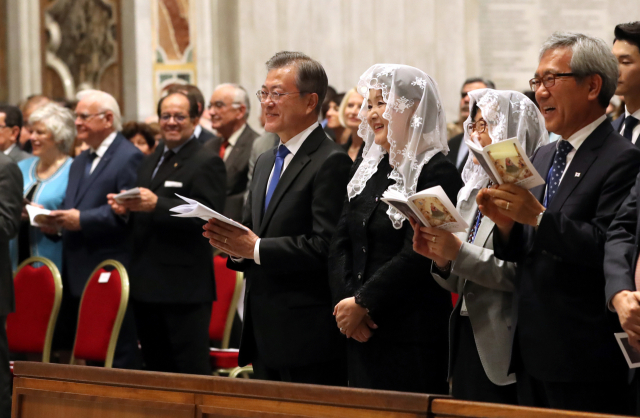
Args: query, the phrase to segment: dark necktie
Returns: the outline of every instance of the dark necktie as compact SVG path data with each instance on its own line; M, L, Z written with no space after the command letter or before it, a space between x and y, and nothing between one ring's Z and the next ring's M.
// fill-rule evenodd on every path
M98 154L94 152L90 152L88 156L88 159L86 164L85 167L84 177L87 178L90 176L91 172L91 168L94 161Z
M266 213L270 201L280 179L285 158L290 152L286 146L280 145L277 151L273 173L271 181L268 187L265 199L265 206L264 208Z
M171 150L167 150L163 155L152 175L152 180L156 175L163 167L167 166L170 161L172 156L176 154Z
M561 179L566 167L566 161L567 155L573 150L573 146L566 140L562 139L558 142L558 146L548 178L547 191L547 207L550 205L553 198L558 189Z
M638 119L631 115L630 115L626 117L624 122L625 126L623 136L631 141L632 139L633 134L633 130L636 126L638 123Z

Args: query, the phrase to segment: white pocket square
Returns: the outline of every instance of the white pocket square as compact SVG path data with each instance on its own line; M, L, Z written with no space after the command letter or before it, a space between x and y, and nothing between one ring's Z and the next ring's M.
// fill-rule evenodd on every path
M183 183L182 182L170 181L165 181L164 186L164 187L169 188L179 188L183 187Z

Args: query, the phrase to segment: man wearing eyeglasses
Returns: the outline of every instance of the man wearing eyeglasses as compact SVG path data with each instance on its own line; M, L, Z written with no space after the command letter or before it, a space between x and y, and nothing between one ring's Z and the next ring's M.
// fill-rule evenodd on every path
M327 87L326 73L318 62L299 52L279 52L267 62L268 73L262 89L257 92L266 116L265 130L277 134L280 139L279 146L262 154L257 160L242 221L251 231L247 232L212 220L205 226L205 235L213 246L231 255L227 267L246 272L245 310L239 360L240 365L252 364L257 378L270 380L333 385L346 385L346 379L344 339L336 329L328 280L327 264L328 248L340 214L352 161L341 147L329 139L318 122L318 116Z
M218 154L203 149L203 145L195 138L194 131L198 121L198 106L194 99L182 93L173 93L161 99L158 105L158 113L164 145L146 158L140 166L136 184L140 189L140 198L116 202L114 193L108 196L113 211L120 215L130 214L133 231L133 248L129 272L131 287L131 296L144 362L147 369L154 371L211 375L209 352L209 327L212 305L215 298L215 286L211 248L201 236L203 222L198 219L185 219L173 217L169 209L184 203L176 194L191 198L219 212L223 212L226 192L226 170Z
M60 209L51 213L62 230L63 248L63 301L55 337L61 348L70 349L74 340L78 306L87 280L98 264L107 259L114 259L128 266L130 250L130 232L125 219L114 214L107 202L107 194L130 188L135 184L136 171L143 157L142 153L119 133L121 126L120 110L115 98L107 93L95 90L88 90L78 94L75 123L79 138L90 147L77 156L70 167L68 184L65 197ZM139 368L139 356L132 314L128 313L123 322L114 359L114 367L125 368Z
M32 155L20 149L19 140L23 124L22 115L18 107L8 105L0 104L0 151L7 155L16 162L32 157Z
M606 119L605 110L616 88L618 73L616 60L605 41L585 35L556 32L543 44L535 77L530 81L548 130L560 135L561 139L538 149L531 161L547 184L528 190L506 184L490 190L481 190L477 199L483 213L494 221L499 232L494 235L495 255L501 259L517 262L515 336L512 354L512 367L516 373L519 402L524 405L592 412L630 414L627 396L628 368L613 334L620 331L617 316L607 308L603 263L607 229L629 191L640 168L640 150L617 133Z
M244 196L248 186L248 165L253 143L258 134L246 123L250 112L250 103L248 94L244 88L236 84L222 84L217 87L212 94L208 108L212 126L220 136L206 142L205 147L220 155L224 162L227 172L227 196L224 214L234 220L241 221L244 201Z

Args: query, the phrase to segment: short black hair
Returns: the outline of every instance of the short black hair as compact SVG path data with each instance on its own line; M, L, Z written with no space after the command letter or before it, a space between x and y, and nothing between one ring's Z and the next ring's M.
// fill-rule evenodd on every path
M199 106L198 116L202 116L205 109L205 100L203 94L200 89L196 86L191 84L181 84L175 83L168 86L167 90L168 94L179 92L183 92L189 97L193 97L196 101Z
M478 103L474 103L472 108L470 114L471 121L474 121L477 113L479 109L479 108L477 104Z
M160 99L158 103L157 112L158 118L160 118L161 112L161 106L163 102L166 98L177 94L182 96L188 99L189 105L189 118L193 119L199 116L198 104L194 97L188 95L181 91L175 91L177 92L170 93L166 96Z
M319 62L300 52L282 51L277 53L267 61L267 71L288 66L295 66L297 70L296 75L296 86L301 93L315 93L318 97L318 103L315 110L318 115L320 115L323 102L327 92L328 86L328 79L325 70Z
M620 41L624 40L636 46L640 50L640 21L634 22L619 24L615 27L614 31L615 41Z
M468 84L480 82L484 84L489 88L491 89L495 89L495 84L491 80L479 77L474 77L470 78L467 78L464 82L462 86L463 87Z
M130 140L138 134L142 135L150 149L155 146L155 135L152 129L148 124L144 123L139 123L135 121L131 121L123 124L122 134L126 139Z
M21 129L23 125L23 118L22 113L18 107L13 105L5 104L0 104L0 113L3 113L5 116L5 125L11 128L16 126ZM16 140L19 141L20 137L20 132Z

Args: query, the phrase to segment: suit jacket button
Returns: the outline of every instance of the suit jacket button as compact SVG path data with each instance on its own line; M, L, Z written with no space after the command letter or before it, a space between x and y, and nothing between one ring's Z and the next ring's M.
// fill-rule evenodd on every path
M466 295L467 299L473 299L475 296L476 295L472 292L470 292Z
M379 196L375 196L375 201L377 202L379 200Z
M362 223L364 227L365 225L366 227L366 219L364 219Z
M362 279L362 274L360 273L358 273L357 277L358 279Z
M364 247L362 247L363 253L366 253L366 248Z

